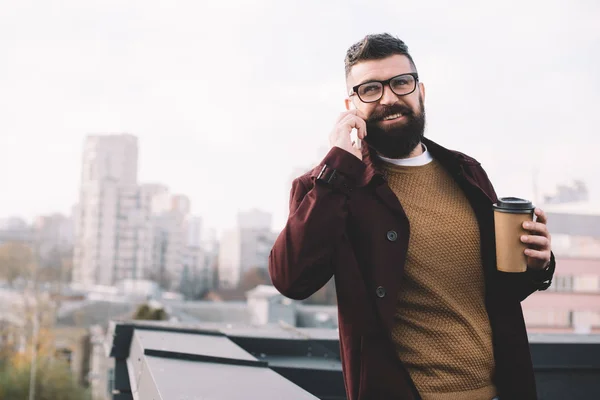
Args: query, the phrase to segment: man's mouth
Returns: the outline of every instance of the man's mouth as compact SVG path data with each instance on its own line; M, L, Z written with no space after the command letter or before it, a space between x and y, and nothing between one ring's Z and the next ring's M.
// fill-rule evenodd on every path
M400 113L395 113L397 114L392 114L387 116L382 119L382 121L388 121L397 119L402 117L404 115Z

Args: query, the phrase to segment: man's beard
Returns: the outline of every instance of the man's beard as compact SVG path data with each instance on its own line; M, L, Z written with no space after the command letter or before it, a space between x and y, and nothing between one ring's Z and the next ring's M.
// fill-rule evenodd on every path
M389 106L383 106L377 109L367 121L367 135L364 139L368 146L374 150L380 155L387 158L407 158L420 143L424 137L425 121L425 112L422 99L419 98L420 112L416 113L407 106L400 104L396 104ZM392 115L398 113L402 114L405 119L403 124L399 126L391 126L387 128L382 128L376 124L386 116Z

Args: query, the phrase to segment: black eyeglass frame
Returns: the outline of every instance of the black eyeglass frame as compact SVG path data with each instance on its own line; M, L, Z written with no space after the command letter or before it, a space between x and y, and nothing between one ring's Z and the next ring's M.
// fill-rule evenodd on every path
M389 86L393 93L399 96L404 96L408 95L412 93L416 90L417 85L419 81L418 73L414 72L409 73L405 73L395 76L384 81L380 81L374 80L362 83L353 87L352 92L349 96L350 97L356 94L360 100L364 103L371 103L379 101L383 96L383 89L380 97L375 100L369 101L364 101L358 93L359 87L366 84L377 83L382 84L382 87ZM414 77L415 83L414 88L410 92L402 94L397 94L393 89L390 84L391 81L395 79L404 76L408 76L406 75Z

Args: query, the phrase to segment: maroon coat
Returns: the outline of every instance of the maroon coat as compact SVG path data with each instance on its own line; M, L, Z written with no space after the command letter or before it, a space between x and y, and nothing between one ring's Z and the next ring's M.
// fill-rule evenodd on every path
M293 299L305 299L314 293L334 275L337 293L341 355L347 396L349 400L378 399L419 399L418 394L392 343L391 331L409 240L409 222L398 199L387 184L375 160L364 149L362 161L340 148L333 148L317 168L294 180L291 192L289 220L273 247L269 261L269 271L274 285L282 294ZM502 400L536 399L536 389L527 336L520 302L551 279L554 269L554 257L548 272L504 273L496 270L494 228L492 204L498 199L485 172L477 161L461 153L450 151L430 141L424 140L430 152L454 178L465 193L476 215L480 229L482 262L486 285L486 307L491 322L496 370L494 380ZM330 183L315 179L324 166L336 170L337 178Z

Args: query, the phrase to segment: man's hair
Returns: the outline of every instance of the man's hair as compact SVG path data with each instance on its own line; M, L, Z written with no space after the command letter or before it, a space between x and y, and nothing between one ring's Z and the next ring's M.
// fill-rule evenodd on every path
M405 55L410 61L416 72L416 66L409 52L406 44L402 40L387 33L375 34L368 35L358 42L352 45L347 51L345 59L345 69L347 78L353 66L360 62L370 60L380 60L395 55Z

